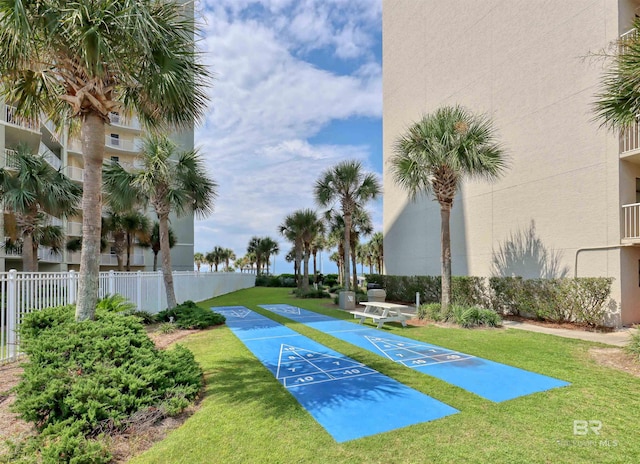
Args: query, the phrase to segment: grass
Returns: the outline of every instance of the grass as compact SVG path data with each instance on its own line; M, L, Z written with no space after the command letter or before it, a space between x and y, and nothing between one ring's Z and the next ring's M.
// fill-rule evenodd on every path
M515 330L474 330L432 327L408 328L384 324L388 331L569 381L572 386L535 394L498 404L489 401L439 380L412 370L305 326L257 308L258 303L287 303L348 320L349 314L326 307L328 300L297 300L281 288L253 288L203 302L204 306L242 305L268 316L321 343L460 410L457 414L442 419L340 444L336 443L225 326L189 336L184 342L204 369L207 383L205 398L200 409L185 424L131 463L333 463L570 463L589 462L608 463L639 462L640 442L637 438L640 378L598 365L588 357L588 349L598 344ZM573 420L598 420L603 423L599 435L573 435Z

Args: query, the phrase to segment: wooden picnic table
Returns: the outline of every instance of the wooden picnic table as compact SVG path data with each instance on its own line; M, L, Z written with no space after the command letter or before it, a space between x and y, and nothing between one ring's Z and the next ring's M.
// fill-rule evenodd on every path
M413 316L411 316L402 312L410 309L410 307L405 305L386 302L361 302L360 304L365 306L364 311L351 311L355 318L359 318L359 323L362 324L367 318L371 318L375 322L377 322L377 328L381 328L385 322L390 322L394 321L401 322L402 326L406 328L406 320L410 319Z

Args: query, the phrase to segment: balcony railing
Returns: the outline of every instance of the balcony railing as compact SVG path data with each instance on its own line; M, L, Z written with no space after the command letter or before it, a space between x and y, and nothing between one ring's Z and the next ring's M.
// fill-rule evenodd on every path
M17 152L14 150L5 148L0 157L0 163L1 167L5 167L9 168L18 169L19 165L17 161Z
M39 246L37 253L38 261L44 262L55 263L62 263L62 254L54 252L50 247L43 246ZM2 248L3 255L6 257L21 258L22 256L22 245L20 244L12 247L8 249L4 246ZM4 243L6 244L10 237L5 237Z
M61 167L62 163L61 159L57 156L49 149L43 144L40 144L39 152L48 163L57 170Z
M120 150L132 152L138 152L141 150L142 144L140 139L128 140L118 138L107 135L105 138L105 142L106 146Z
M67 235L72 236L82 236L82 223L76 222L68 222L67 225Z
M636 121L637 122L625 129L620 132L619 143L619 149L621 155L628 154L635 151L640 149L640 124Z
M73 166L66 166L65 168L65 172L66 176L75 181L82 182L83 180L83 169L79 167Z
M55 141L60 142L60 135L56 129L55 124L49 119L45 119L43 124L47 129L54 139Z
M24 118L17 115L17 110L14 106L5 105L5 109L2 113L2 120L10 124L18 126L29 129L34 131L38 131L40 127L39 119L35 118Z
M623 221L623 240L640 240L640 203L622 205Z
M117 266L117 256L114 254L105 253L101 254L100 265L105 266ZM144 255L135 253L137 254L132 254L130 258L132 266L142 266L145 264ZM67 255L67 261L72 264L79 264L81 252L69 252ZM126 265L126 255L123 258Z
M112 125L114 125L132 129L140 130L141 127L139 121L136 117L130 118L125 117L117 113L110 113L109 118Z

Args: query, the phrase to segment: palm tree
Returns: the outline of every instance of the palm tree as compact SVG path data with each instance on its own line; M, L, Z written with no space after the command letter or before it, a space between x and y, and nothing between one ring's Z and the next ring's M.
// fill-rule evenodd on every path
M296 267L303 270L303 274L302 279L298 279L298 283L297 287L305 292L309 290L309 284L308 265L311 252L311 243L317 235L322 229L322 222L318 217L316 212L310 209L301 209L287 216L279 228L281 234L290 241L294 243L296 259ZM304 259L304 266L299 265Z
M124 227L122 214L117 212L109 211L104 219L102 228L113 237L113 247L117 261L117 267L119 271L125 271L125 266L124 255L127 249L127 235Z
M331 207L336 203L340 202L340 209L345 222L344 241L345 257L350 256L350 250L352 223L352 216L357 206L363 207L367 202L376 198L381 192L380 183L374 174L363 172L361 163L357 161L344 161L325 171L315 185L315 194L316 202L322 207ZM347 257L344 261L344 269L345 289L349 292L350 269L349 260Z
M157 261L158 255L161 250L160 231L160 227L159 222L155 221L152 228L151 232L146 239L142 239L141 245L150 247L154 255L153 268L153 272L157 271ZM169 240L169 247L173 248L177 242L175 234L172 228L170 226L168 230Z
M272 238L267 236L262 238L260 242L260 247L262 256L264 256L264 261L266 265L266 271L268 275L269 273L270 259L272 255L277 255L279 252L279 246L277 242Z
M166 136L153 134L144 139L141 157L144 169L131 172L127 172L120 164L114 163L107 165L104 172L105 186L110 203L127 210L137 202L145 206L151 203L159 220L160 246L162 253L162 266L168 307L172 308L177 305L173 283L169 237L169 214L174 211L178 217L191 213L201 217L207 216L212 210L217 188L216 183L208 177L202 160L196 150L178 152L176 145Z
M194 254L194 262L196 265L197 270L199 273L201 266L201 264L205 261L203 253L197 252Z
M296 260L296 250L295 245L293 248L289 250L285 256L285 261L290 263L293 262L294 264L294 277L296 284L299 280L299 272L298 263Z
M219 246L215 246L212 251L207 254L208 261L215 266L215 272L218 272L218 267L225 259L225 250Z
M130 266L132 250L136 240L140 243L153 243L150 236L150 227L151 229L150 219L145 215L139 211L131 211L123 215L122 219L126 240L126 271L132 271ZM156 266L154 262L154 271Z
M356 207L352 215L352 226L350 234L350 254L348 258L344 255L343 260L350 259L354 270L352 283L355 289L357 286L357 274L356 269L357 253L357 249L361 236L369 235L373 230L373 228L370 214L364 208ZM339 243L339 237L344 236L345 225L343 216L334 211L329 211L325 218L327 220L331 233ZM339 251L344 253L344 247L339 247Z
M371 255L377 266L378 274L382 274L384 255L383 236L382 232L377 232L372 235L369 243Z
M477 178L492 181L500 177L506 166L505 152L498 143L492 123L487 117L474 115L461 106L447 107L438 108L434 113L424 116L395 141L394 153L390 161L392 178L399 186L407 191L413 200L420 194L432 194L439 203L441 214L441 245L442 307L447 308L451 300L451 271L450 214L456 193L463 180Z
M262 270L263 258L264 251L261 246L262 239L257 236L253 236L250 240L247 249L247 254L251 254L254 256L256 265L256 274L260 275Z
M43 113L59 128L72 119L79 122L84 162L83 227L83 245L81 255L76 320L86 320L94 317L98 291L100 247L102 166L105 148L104 135L110 112L136 113L145 126L169 126L177 128L190 128L203 113L207 105L206 84L210 75L204 66L198 63L199 54L194 47L195 22L182 2L148 0L96 2L88 0L47 0L34 2L7 2L0 4L0 88L5 101L15 102L19 116L34 117Z
M595 103L595 110L597 117L607 126L613 129L627 129L632 125L638 122L638 114L640 114L640 91L638 86L640 65L640 37L638 33L640 29L640 18L636 17L633 24L635 32L626 34L618 40L612 62L602 81L602 89Z
M298 212L287 215L282 223L279 227L279 232L288 240L294 244L293 252L294 258L294 274L296 278L296 285L298 289L302 289L302 280L299 275L300 273L303 249L300 214Z
M324 235L325 231L324 224L322 226L322 231L317 234L311 245L311 253L313 257L313 262L314 282L318 283L317 257L318 252L324 250L326 246L326 240Z
M224 251L225 271L225 272L229 272L230 268L232 270L230 263L231 260L236 260L236 256L235 252L231 249L229 248L225 248Z
M26 144L20 144L7 161L7 166L0 168L0 198L4 203L5 208L15 221L16 231L22 242L22 249L23 269L27 272L34 272L38 270L37 259L38 240L34 240L34 233L43 227L48 225L49 216L64 217L74 215L82 194L79 186L68 178L60 171L55 169L40 155L33 154Z

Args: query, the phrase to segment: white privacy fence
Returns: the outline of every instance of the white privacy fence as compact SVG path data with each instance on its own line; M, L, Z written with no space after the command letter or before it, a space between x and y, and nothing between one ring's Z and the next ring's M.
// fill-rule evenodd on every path
M0 273L0 362L13 359L19 354L19 340L16 331L24 315L32 311L49 307L76 303L78 273L73 271L52 273L29 273L12 271ZM99 290L99 298L118 293L130 300L140 310L155 313L167 308L163 276L161 272L117 272L111 271L100 273ZM187 300L200 301L242 289L255 286L255 274L242 273L174 272L173 276L177 302L182 302Z

